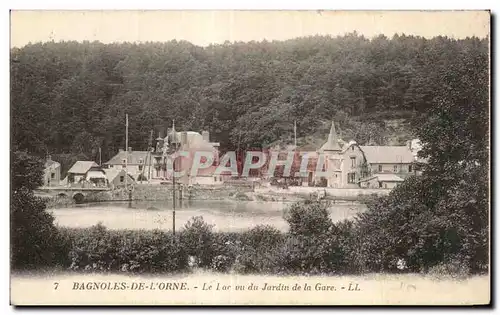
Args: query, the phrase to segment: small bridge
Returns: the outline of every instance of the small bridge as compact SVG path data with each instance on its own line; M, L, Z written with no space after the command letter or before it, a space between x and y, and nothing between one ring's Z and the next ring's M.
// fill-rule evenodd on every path
M57 186L55 187L39 187L35 192L40 192L48 194L55 197L70 197L74 199L78 203L82 202L86 196L92 193L107 191L109 191L112 189L105 187L69 187Z

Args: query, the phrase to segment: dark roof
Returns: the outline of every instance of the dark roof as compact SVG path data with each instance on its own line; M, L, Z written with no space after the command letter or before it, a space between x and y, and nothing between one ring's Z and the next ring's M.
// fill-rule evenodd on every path
M369 164L376 163L411 163L415 161L414 156L411 151L407 146L360 146L361 150L364 152L366 159Z
M94 166L98 166L98 164L93 161L78 161L69 169L68 173L81 174L85 174L90 168Z
M128 157L127 162L127 164L133 165L136 164L145 164L148 151L131 151L127 153L126 151L120 151L113 157L107 162L104 164L113 165L121 165L126 157ZM142 163L139 163L141 159L142 159Z

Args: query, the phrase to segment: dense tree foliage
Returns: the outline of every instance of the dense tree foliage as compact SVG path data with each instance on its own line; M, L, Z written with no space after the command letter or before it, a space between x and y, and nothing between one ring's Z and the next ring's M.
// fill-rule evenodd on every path
M386 141L381 117L413 117L432 109L437 97L450 90L460 95L465 93L455 74L465 72L475 75L488 60L488 43L486 39L469 38L460 40L438 37L431 39L401 35L388 38L384 36L368 39L355 33L340 37L316 36L283 41L236 43L198 47L187 42L102 44L98 42L53 42L32 44L11 50L11 80L12 140L22 148L28 148L35 154L78 154L97 161L99 146L105 161L125 146L124 116L128 112L130 119L130 147L146 150L151 129L155 137L171 125L171 120L175 118L178 129L199 131L207 128L215 140L221 142L223 149L260 147L281 141L290 143L293 136L293 122L297 121L299 145L320 129L322 138L327 134L328 123L324 128L322 122L335 118L339 123L339 130L344 138L354 138L361 143L373 141L381 145Z
M35 196L33 190L41 184L43 171L43 164L40 159L29 155L23 151L12 151L11 156L11 194L10 217L11 253L11 266L14 268L29 268L42 266L46 267L58 263L60 258L64 258L65 252L58 231L53 223L54 217L49 213L45 211L46 208L45 201Z
M405 259L410 269L417 270L429 268L441 263L457 264L468 271L476 272L486 270L489 262L489 175L490 168L489 121L489 71L488 62L471 50L468 55L460 55L449 70L440 74L441 93L435 100L434 105L419 123L416 133L423 142L421 157L427 159L422 176L408 179L388 196L379 200L371 205L368 212L361 214L358 221L359 235L363 235L362 239L361 256L370 270L384 270L396 268L397 259Z

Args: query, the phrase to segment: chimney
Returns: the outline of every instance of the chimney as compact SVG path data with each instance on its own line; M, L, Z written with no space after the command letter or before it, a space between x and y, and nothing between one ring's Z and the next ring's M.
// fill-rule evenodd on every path
M202 131L202 136L204 141L209 142L210 142L209 131Z
M188 132L184 131L182 132L181 133L181 145L186 145L187 143L187 133Z

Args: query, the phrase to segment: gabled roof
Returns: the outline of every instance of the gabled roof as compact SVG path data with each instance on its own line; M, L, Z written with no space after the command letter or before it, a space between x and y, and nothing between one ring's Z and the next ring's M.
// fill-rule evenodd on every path
M109 182L111 182L118 176L123 173L125 176L125 170L121 169L120 170L109 168L111 169L104 169L105 175ZM133 179L129 174L129 178L133 180Z
M415 159L410 149L406 146L359 146L364 153L368 164L379 163L412 163Z
M90 168L94 166L98 166L98 164L96 162L92 161L78 161L69 169L68 173L81 174L85 174Z
M52 160L47 160L44 165L45 168L54 167L59 167L60 165L60 163Z
M127 153L125 150L119 152L107 162L104 164L113 165L118 165L122 164L124 159L127 157L127 164L132 164L130 165L137 164L145 164L148 151L132 151ZM139 163L141 159L142 159L142 163Z

